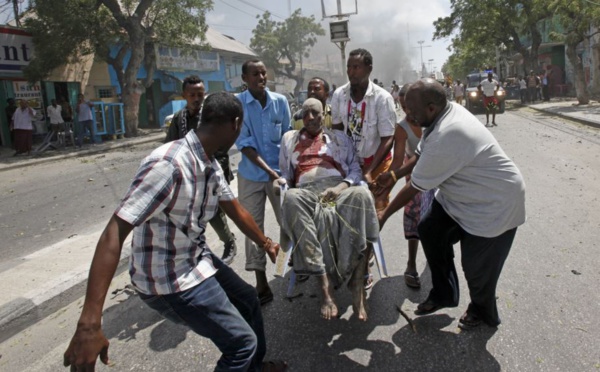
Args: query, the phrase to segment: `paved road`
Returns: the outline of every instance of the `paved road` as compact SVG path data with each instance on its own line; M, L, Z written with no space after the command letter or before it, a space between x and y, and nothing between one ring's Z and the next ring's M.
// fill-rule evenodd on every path
M382 236L391 277L377 281L369 296L370 320L362 324L351 316L349 291L342 289L335 293L343 316L338 320L326 322L319 318L315 281L309 281L297 289L302 296L290 302L284 299L286 281L269 276L277 297L274 302L264 308L270 357L288 359L291 371L556 371L596 371L600 369L600 326L598 321L600 270L597 259L600 219L598 196L600 192L600 131L523 109L498 116L499 127L491 129L505 150L518 164L526 179L528 222L520 228L499 284L498 301L503 323L498 329L482 328L472 332L459 332L456 325L468 302L464 278L460 277L462 296L459 308L442 310L431 316L416 317L412 313L418 303L425 299L431 281L421 252L418 261L425 289L418 291L409 290L404 286L401 275L406 257L406 246L401 233L401 219L398 214L388 222ZM126 286L128 280L126 272L114 280L104 315L105 332L111 341L110 356L114 364L112 368L101 366L100 371L131 371L212 370L219 354L212 344L181 327L164 321L146 308ZM0 345L0 371L58 371L82 304L79 299ZM254 283L252 276L243 271L243 252L232 265L247 281ZM416 334L398 312L395 306L400 306L415 320ZM271 215L267 222L269 235L275 235L275 224ZM457 266L461 254L457 249Z

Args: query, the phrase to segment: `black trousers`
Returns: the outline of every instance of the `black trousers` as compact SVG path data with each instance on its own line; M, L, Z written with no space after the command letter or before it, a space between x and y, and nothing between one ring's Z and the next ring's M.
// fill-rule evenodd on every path
M459 302L459 287L456 269L454 263L454 257L453 244L461 242L461 262L470 293L471 302L467 310L471 314L479 317L490 326L496 326L501 323L496 304L496 287L504 263L507 257L516 233L516 228L509 230L494 238L486 238L470 234L460 227L456 221L449 216L437 200L434 200L430 209L418 225L418 229L422 245L431 271L433 287L430 292L429 299L443 306L450 307L456 307Z

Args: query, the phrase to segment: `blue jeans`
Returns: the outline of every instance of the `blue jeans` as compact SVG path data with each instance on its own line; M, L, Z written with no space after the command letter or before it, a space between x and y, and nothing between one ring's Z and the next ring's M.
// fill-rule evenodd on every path
M150 307L158 312L164 317L176 323L186 325L199 335L209 338L218 347L222 354L214 371L260 371L263 359L266 352L266 347L260 303L255 288L248 284L218 258L213 255L212 259L218 271L215 275L205 280L201 284L182 292L165 295L148 295L140 294L140 298Z
M83 139L87 131L89 131L90 135L90 141L91 143L95 143L95 135L93 125L93 121L91 120L87 120L83 121L77 121L77 137L76 141L78 147L81 147L83 143Z

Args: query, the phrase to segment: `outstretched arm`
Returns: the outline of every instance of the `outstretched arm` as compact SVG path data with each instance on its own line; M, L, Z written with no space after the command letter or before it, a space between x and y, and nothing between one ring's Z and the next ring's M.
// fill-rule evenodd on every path
M103 364L108 364L108 351L109 343L102 331L101 324L102 310L108 289L117 267L120 257L123 242L134 227L117 216L113 215L102 234L98 242L90 270L85 300L75 333L64 355L64 366L70 366L76 370L93 371L99 354Z
M265 250L272 262L275 262L280 246L279 244L266 237L260 229L248 211L241 205L237 199L234 199L230 201L220 201L219 205L225 213L240 229L244 235L245 235Z
M271 168L258 153L254 148L250 147L244 147L241 151L250 161L265 171L269 176L272 182L280 177L279 176L276 171Z

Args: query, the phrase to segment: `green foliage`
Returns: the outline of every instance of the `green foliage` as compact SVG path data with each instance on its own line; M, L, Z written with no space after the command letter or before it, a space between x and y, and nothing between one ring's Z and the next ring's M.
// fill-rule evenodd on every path
M301 16L301 9L297 9L289 18L282 22L276 22L271 19L271 14L267 11L261 16L257 17L259 20L256 28L252 31L253 35L250 46L256 51L267 67L272 68L277 72L297 81L297 87L303 83L300 75L295 71L298 64L302 58L308 58L310 55L310 50L317 40L317 36L325 35L325 31L315 20L314 16L307 17Z
M201 44L204 40L204 34L206 30L205 12L212 8L212 0L62 0L58 2L54 0L36 0L34 9L36 16L30 18L25 21L25 28L32 33L36 54L25 73L29 80L39 80L44 78L54 69L66 63L77 61L81 56L95 53L96 58L105 60L112 64L114 56L109 55L111 45L125 45L131 49L148 47L157 44L190 48L190 43L196 40L196 44ZM153 58L153 53L145 57Z
M463 69L469 70L489 63L495 59L494 47L502 45L510 52L520 52L529 63L537 58L537 50L541 42L541 36L537 27L537 23L550 15L546 0L451 0L452 12L448 17L439 18L434 22L435 30L434 39L446 38L456 35L450 48L454 56L454 61L450 62L448 68L459 69L458 63L474 63L474 65L464 66ZM529 49L529 45L525 45L520 41L527 36L532 40L531 51Z

